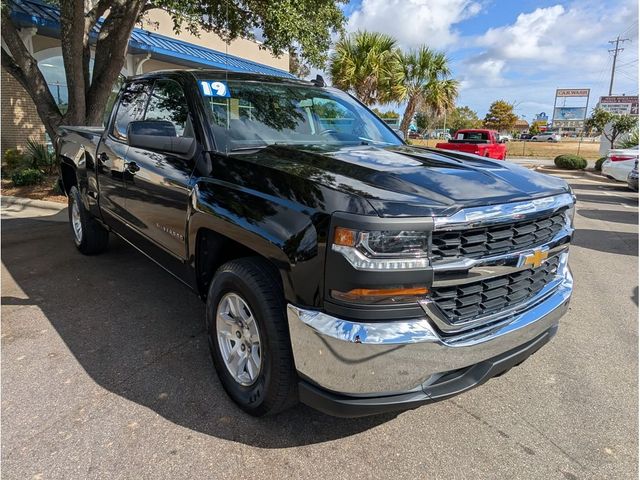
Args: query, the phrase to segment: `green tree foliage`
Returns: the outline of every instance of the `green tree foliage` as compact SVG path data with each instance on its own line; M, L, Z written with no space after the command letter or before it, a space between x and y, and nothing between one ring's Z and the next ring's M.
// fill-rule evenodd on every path
M392 110L382 111L379 109L374 107L372 110L377 116L381 118L392 119L396 119L400 117L400 114Z
M400 59L396 41L389 35L373 32L359 31L343 37L336 43L334 52L331 57L329 67L333 85L343 90L353 92L356 97L366 105L383 104L398 100L402 93L402 71L400 67Z
M433 51L424 45L416 49L400 55L402 70L402 92L400 100L407 103L400 127L401 131L406 135L412 120L416 111L428 109L439 115L451 110L454 106L458 93L458 82L450 78L451 72L445 53Z
M463 106L461 107L457 107L453 110L451 112L447 119L447 124L454 132L461 129L480 128L483 122L478 118L477 113L467 106Z
M293 46L289 48L289 72L301 79L307 78L310 72L310 68L309 64L304 61L300 56L298 51Z
M510 131L513 129L518 118L514 111L513 105L503 100L499 100L492 103L483 121L483 127L503 132Z
M423 133L443 126L443 115L438 115L428 108L424 108L424 109L416 113L414 117L415 124L419 131Z
M262 31L262 46L277 55L287 52L294 44L301 59L314 66L323 67L333 34L342 31L345 19L339 4L344 0L244 0L240 2L213 0L197 2L182 0L93 0L80 1L60 0L53 2L60 6L60 32L69 101L66 111L61 110L50 91L34 57L30 54L21 39L19 29L10 16L11 2L3 2L1 29L2 41L2 65L26 90L35 103L38 113L49 135L53 138L58 126L72 124L100 125L113 86L123 68L129 39L135 24L143 20L148 10L163 9L171 15L176 33L184 29L197 35L201 30L218 33L226 42L242 37L252 39L256 30ZM97 37L89 34L97 28L101 31ZM91 52L95 52L93 66L90 71Z
M529 133L532 135L536 135L540 133L540 128L538 124L534 122L530 127L529 129Z
M630 115L623 115L615 114L601 108L597 108L593 110L592 114L585 122L585 130L590 133L594 133L602 135L610 142L610 148L614 148L616 140L622 135L630 132L635 128L637 128L638 122L637 118Z

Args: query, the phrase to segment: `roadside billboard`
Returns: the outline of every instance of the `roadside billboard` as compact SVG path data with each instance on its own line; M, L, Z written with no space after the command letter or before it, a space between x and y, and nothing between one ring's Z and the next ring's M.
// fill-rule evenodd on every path
M554 122L558 120L563 121L567 121L574 120L572 121L584 120L586 113L586 107L555 107L554 114L553 118Z
M573 131L582 130L587 113L589 103L590 89L586 88L574 88L572 89L556 89L552 119L552 125L554 129L558 128L562 130Z
M625 114L638 115L639 105L639 96L630 96L620 95L618 96L604 96L600 97L599 107L603 109L615 114L619 114L623 115Z

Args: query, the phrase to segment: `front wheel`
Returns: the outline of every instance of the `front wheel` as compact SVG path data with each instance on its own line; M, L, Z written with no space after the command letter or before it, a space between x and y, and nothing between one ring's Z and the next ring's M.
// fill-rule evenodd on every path
M95 220L83 205L81 196L77 187L73 186L70 190L68 196L68 210L70 223L73 236L74 242L79 251L86 255L98 254L107 249L109 233L106 229Z
M227 394L246 412L255 416L261 416L275 414L295 404L297 397L297 378L293 361L286 318L285 304L279 277L273 266L261 257L233 260L220 267L210 285L206 304L206 329L213 362L220 380Z

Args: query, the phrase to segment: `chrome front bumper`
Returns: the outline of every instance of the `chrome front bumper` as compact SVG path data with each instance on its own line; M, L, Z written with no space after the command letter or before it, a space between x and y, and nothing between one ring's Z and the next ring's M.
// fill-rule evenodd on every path
M382 396L410 392L420 392L449 372L471 366L500 355L532 340L557 326L559 320L567 310L573 287L573 279L567 264L561 273L559 284L541 300L524 311L514 313L507 318L475 333L456 336L441 336L427 317L387 322L351 322L321 312L302 309L289 304L287 312L292 346L296 367L302 378L325 390L343 395L368 396Z

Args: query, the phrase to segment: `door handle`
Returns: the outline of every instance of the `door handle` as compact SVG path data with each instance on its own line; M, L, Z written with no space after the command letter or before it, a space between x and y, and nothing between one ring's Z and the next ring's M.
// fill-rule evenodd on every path
M133 174L134 174L140 170L140 168L136 163L132 161L133 162L128 162L126 163L126 167L127 171Z
M98 157L99 161L103 163L105 163L109 161L109 157L105 152L101 152Z

